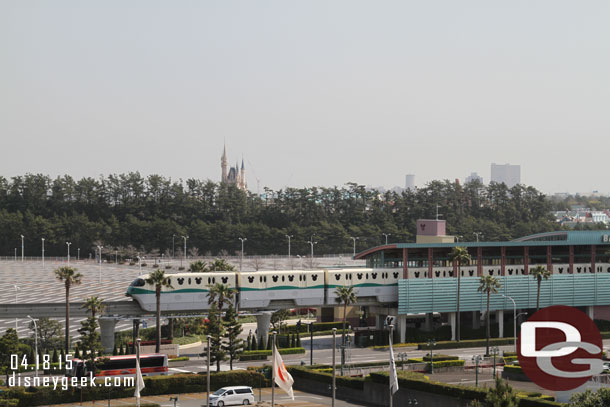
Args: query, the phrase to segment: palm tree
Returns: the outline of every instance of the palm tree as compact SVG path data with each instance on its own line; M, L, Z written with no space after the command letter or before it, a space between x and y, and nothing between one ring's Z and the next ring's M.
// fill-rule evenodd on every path
M340 286L335 289L335 293L337 302L343 303L343 325L342 342L344 346L346 337L345 333L346 329L346 314L348 306L357 302L357 293L353 286Z
M458 280L457 285L457 293L456 316L456 339L459 343L460 339L460 304L461 282L461 265L467 264L471 261L471 257L465 247L459 247L455 246L452 250L449 255L449 259L455 264L457 261L457 276Z
M155 351L157 354L160 350L161 330L161 323L160 319L161 311L161 291L163 287L173 288L170 283L169 277L165 276L165 272L161 269L157 269L148 276L145 280L146 283L155 286L156 304L156 340Z
M106 306L107 305L103 304L103 300L96 296L92 296L85 299L85 303L81 308L86 309L91 312L93 318L95 318L97 313L101 313L105 310Z
M487 276L480 276L480 283L478 289L479 292L485 292L487 295L487 301L486 324L486 355L489 355L489 349L490 327L490 297L491 293L496 294L501 286L501 284L498 278L489 275Z
M77 285L81 284L82 277L82 273L76 273L77 269L68 266L64 266L54 270L54 272L57 280L64 282L66 295L66 310L65 333L65 350L66 354L69 352L70 342L69 332L70 326L69 320L70 316L70 308L69 301L70 287L73 285Z
M190 272L197 273L207 272L210 270L209 269L206 263L200 260L196 260L195 262L190 263L188 271Z
M539 265L529 270L529 274L533 276L537 281L537 302L536 309L538 312L540 302L541 284L542 280L548 280L552 273L541 265Z
M208 286L209 290L208 297L208 304L216 303L218 310L219 314L221 314L224 303L228 301L232 301L234 297L235 291L234 289L220 283L216 283L216 284Z

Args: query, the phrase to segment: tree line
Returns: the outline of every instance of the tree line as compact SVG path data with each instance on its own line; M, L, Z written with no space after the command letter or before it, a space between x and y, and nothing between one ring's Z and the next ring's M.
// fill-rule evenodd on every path
M179 256L184 244L182 236L188 236L187 250L203 255L236 254L242 246L237 237L246 237L245 252L253 255L286 254L288 245L287 235L291 235L292 255L310 253L309 241L313 236L316 254L349 253L352 249L352 237L359 237L357 251L386 242L383 233L389 234L388 242L414 241L415 221L420 218L434 218L437 208L447 222L448 234L463 236L462 240L475 240L474 232L483 232L485 240L506 240L534 233L553 230L557 227L550 215L554 203L532 186L519 185L509 188L504 184L492 183L488 185L475 181L462 185L458 182L434 181L419 189L400 192L371 190L355 183L332 187L287 188L278 190L265 189L260 195L240 190L235 186L199 179L175 180L158 175L142 176L137 172L76 180L67 175L53 179L46 175L30 174L0 180L0 255L13 256L15 247L21 255L21 235L25 236L25 256L41 256L41 238L45 237L45 254L49 256L65 256L67 252L66 242L71 242L72 256L79 247L81 258L88 257L96 245L103 245L107 257L114 257L114 250L120 250L119 255L133 255L137 252Z

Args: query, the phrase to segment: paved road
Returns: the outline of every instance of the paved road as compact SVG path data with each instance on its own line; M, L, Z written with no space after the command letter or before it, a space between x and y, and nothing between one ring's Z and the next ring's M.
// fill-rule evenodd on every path
M326 407L331 405L331 399L327 397L306 393L299 391L295 391L295 400L290 400L282 390L276 388L276 406L307 407ZM176 407L200 407L206 405L206 393L177 394L178 400ZM177 395L164 395L162 396L148 396L142 398L142 402L153 402L159 404L163 407L174 407L173 401L170 402L169 398ZM135 397L128 399L118 399L109 401L111 406L117 407L129 404L135 404ZM100 403L99 400L96 404L90 402L56 405L57 407L78 406L92 406L109 405L105 402ZM271 401L271 388L266 388L262 390L262 401ZM335 407L351 407L360 405L338 400L336 400ZM259 400L259 391L255 389L256 402Z

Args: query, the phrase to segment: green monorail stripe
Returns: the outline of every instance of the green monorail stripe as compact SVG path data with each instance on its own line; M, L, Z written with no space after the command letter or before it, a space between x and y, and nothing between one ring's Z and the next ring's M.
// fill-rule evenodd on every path
M390 284L367 283L366 283L361 283L363 284L356 284L352 286L356 288L369 287L389 287L398 286L398 283ZM344 285L334 285L330 284L329 283L328 288L332 288L345 287Z
M206 293L210 290L200 289L178 289L180 290L166 291L161 291L161 294L166 294L187 293ZM129 294L155 294L155 291L146 289L132 287L131 290L132 292Z
M292 290L313 289L319 289L324 288L324 285L319 285L317 286L306 287L290 286L281 286L265 288L257 288L241 287L240 286L239 291L256 291L277 290Z

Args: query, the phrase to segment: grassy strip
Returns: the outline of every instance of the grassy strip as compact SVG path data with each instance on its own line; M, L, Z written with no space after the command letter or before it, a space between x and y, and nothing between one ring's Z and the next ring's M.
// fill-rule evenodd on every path
M454 349L463 348L478 347L482 347L486 346L486 339L476 339L474 340L464 340L459 342L455 341L443 341L437 342L433 349ZM490 338L489 342L490 346L513 345L513 338ZM430 346L426 343L418 343L418 350L429 350Z
M190 336L179 337L175 337L173 340L173 344L184 345L195 343L200 341L202 342L206 341L206 336L204 335L188 335Z

